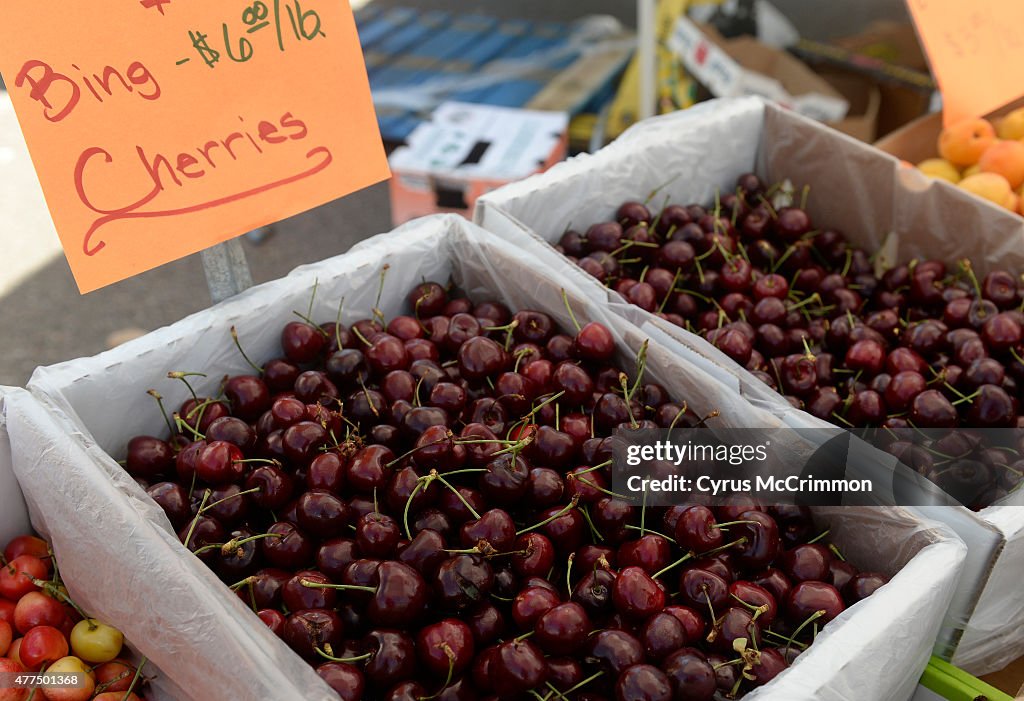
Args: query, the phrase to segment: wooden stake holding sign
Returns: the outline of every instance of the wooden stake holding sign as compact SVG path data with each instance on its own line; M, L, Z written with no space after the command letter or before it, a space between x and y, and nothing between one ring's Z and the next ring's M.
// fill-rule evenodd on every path
M57 229L80 291L85 293L196 252L389 178L353 15L345 0L91 0L87 3L46 3L12 0L0 8L0 65ZM246 271L239 270L238 242L204 256L206 262L219 258L236 292L244 285Z

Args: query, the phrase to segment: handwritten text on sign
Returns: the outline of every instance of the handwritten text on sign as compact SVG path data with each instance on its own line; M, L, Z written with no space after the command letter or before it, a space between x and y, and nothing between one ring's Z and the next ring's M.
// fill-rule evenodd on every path
M345 0L91 0L87 3L39 3L17 0L0 9L0 64L52 214L80 290L88 292L386 179L388 172L352 14Z
M1020 32L1024 24L1024 1L1012 0L906 0L943 96L944 123L948 126L964 119L982 116L1008 103L1024 94L1024 88L1016 69L1024 55L1024 35Z

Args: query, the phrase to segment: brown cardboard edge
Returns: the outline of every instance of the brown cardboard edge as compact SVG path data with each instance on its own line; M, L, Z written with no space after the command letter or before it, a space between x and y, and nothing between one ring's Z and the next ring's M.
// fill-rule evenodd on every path
M876 147L900 159L915 164L928 158L938 157L937 140L942 129L942 112L925 115L912 121L875 142ZM995 120L1024 105L1023 97L985 115L985 119Z

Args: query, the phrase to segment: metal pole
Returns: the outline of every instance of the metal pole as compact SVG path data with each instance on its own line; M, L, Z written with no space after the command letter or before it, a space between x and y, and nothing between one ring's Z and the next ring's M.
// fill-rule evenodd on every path
M655 114L656 98L655 94L657 77L656 52L657 45L656 28L656 6L657 0L638 0L637 10L638 20L638 60L640 77L638 115L639 119L645 119Z
M254 284L241 240L236 238L201 251L201 258L212 302L215 304L238 294Z

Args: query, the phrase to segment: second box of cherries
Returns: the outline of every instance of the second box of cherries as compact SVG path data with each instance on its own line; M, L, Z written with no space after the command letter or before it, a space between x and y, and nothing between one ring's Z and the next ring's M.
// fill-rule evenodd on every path
M637 507L612 490L610 436L616 429L692 426L713 422L645 376L645 349L626 369L616 362L616 342L608 327L584 320L565 330L542 311L509 309L501 302L469 299L450 286L425 281L408 292L406 314L387 319L378 309L351 325L297 318L281 328L281 356L253 366L252 373L225 378L219 397L194 396L170 414L164 435L135 437L127 446L126 468L164 510L185 546L202 560L344 699L469 701L476 698L529 699L711 700L718 692L735 698L772 680L796 659L831 620L887 583L883 574L856 571L804 507L767 506L742 496L715 508L689 503L666 508ZM701 265L706 283L712 266L694 250L689 263L669 272L677 285L690 265ZM626 266L622 237L635 224L600 256ZM187 384L189 373L171 373Z
M884 429L874 434L890 452L974 510L987 506L1017 487L1024 472L1020 441L1006 431L997 443L969 431L920 433L917 429L1017 429L1024 421L1019 412L1024 367L1024 287L1017 273L999 269L977 276L971 261L912 260L879 273L870 253L847 242L842 232L825 222L813 222L805 208L808 191L799 204L777 184L769 186L752 173L739 176L735 190L710 203L670 204L658 209L639 201L624 202L612 218L581 232L569 230L562 235L556 247L589 274L647 312L702 336L798 408L839 426Z

